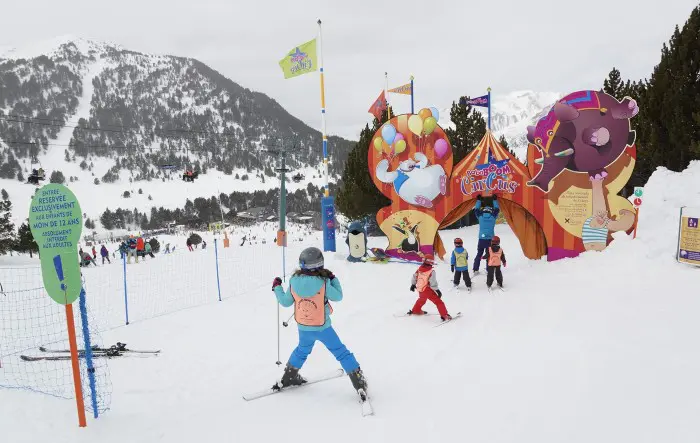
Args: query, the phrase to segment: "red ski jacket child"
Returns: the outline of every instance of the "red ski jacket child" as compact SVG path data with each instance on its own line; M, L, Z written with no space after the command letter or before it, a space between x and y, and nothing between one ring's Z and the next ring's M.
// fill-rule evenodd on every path
M442 294L438 286L434 268L434 260L428 256L424 260L419 268L412 277L412 282L410 290L413 292L417 289L419 293L419 297L411 310L407 314L414 315L421 315L425 313L421 309L425 304L429 300L435 304L442 319L446 320L451 318L443 301L441 300Z

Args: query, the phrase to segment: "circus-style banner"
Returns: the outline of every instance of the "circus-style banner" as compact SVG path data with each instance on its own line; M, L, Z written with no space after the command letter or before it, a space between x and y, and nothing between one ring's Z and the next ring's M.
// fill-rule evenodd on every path
M639 112L636 101L626 98L621 101L602 92L581 91L567 95L554 105L549 113L528 130L529 145L526 166L499 144L489 130L475 149L453 168L451 144L443 130L437 125L430 109L423 109L418 113L394 117L377 131L368 150L369 171L376 186L393 203L377 213L377 222L389 240L388 255L401 259L417 261L427 254L445 255L438 231L456 222L474 207L477 196L488 197L497 195L501 211L518 238L526 256L535 260L547 254L549 260L571 257L588 250L601 251L612 241L611 233L619 231L631 232L636 220L636 213L630 201L618 195L631 176L636 160L636 148L629 120Z

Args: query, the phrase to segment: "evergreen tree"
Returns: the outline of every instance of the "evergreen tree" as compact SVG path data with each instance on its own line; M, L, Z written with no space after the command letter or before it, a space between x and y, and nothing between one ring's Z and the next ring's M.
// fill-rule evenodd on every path
M475 111L472 106L466 105L463 101L459 100L457 102L453 102L450 113L451 120L455 125L455 129L448 128L445 131L452 145L453 159L453 164L456 165L472 151L478 144L486 133L486 122L481 114Z
M15 231L13 222L11 220L11 215L12 205L10 200L4 200L0 202L0 254L4 254L11 250L15 241Z
M9 195L5 189L3 188L0 192L0 194L2 198L2 200L9 200Z
M336 201L339 211L346 216L352 219L360 219L367 216L374 217L380 208L390 205L390 200L383 195L376 187L370 175L368 167L368 150L372 141L372 137L382 124L388 120L386 113L383 113L381 121L374 118L372 128L368 125L361 131L360 138L348 155Z
M53 171L50 177L50 183L56 183L61 184L65 183L65 178L62 172L58 170L54 171Z
M21 170L17 172L17 180L21 182L24 182L25 178Z
M624 96L623 92L624 86L623 82L621 78L621 74L619 70L614 67L609 74L607 79L604 80L603 91L608 94L618 99L622 99Z
M22 252L29 252L31 258L33 252L38 252L38 245L34 239L29 226L28 223L24 223L18 228L17 241L17 246L16 250Z
M668 43L663 45L659 64L655 67L650 79L637 82L627 82L617 95L627 95L637 100L641 112L631 122L637 133L637 165L628 186L642 186L659 165L674 171L680 171L686 168L691 160L700 159L700 80L698 73L700 62L700 5L693 10L682 29L676 27ZM604 87L613 88L615 83L610 78L604 82Z

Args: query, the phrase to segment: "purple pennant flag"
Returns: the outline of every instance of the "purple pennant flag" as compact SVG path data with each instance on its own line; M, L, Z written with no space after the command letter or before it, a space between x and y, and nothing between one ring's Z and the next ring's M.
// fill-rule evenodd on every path
M485 107L489 107L489 96L487 95L474 98L462 97L460 99L460 104L474 106Z

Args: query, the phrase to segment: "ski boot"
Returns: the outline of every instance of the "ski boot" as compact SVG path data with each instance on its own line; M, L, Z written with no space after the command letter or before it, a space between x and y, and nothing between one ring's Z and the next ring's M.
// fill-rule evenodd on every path
M367 391L367 383L362 371L359 367L348 375L351 381L353 386L357 392L361 399L363 401L367 400L368 396Z
M472 288L471 286L467 286L467 292L470 293L471 293L472 289Z
M299 369L294 367L287 363L281 380L276 383L271 389L280 390L292 386L298 386L303 384L308 381L299 375Z
M447 316L441 316L441 318L443 322L445 321L452 320L452 316L449 314L445 315Z

